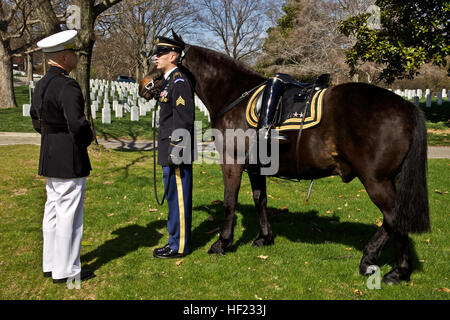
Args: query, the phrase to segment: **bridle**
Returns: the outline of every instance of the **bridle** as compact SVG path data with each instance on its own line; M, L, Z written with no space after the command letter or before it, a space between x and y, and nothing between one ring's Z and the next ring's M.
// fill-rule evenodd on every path
M155 82L163 78L163 74L161 72L161 74L154 78L153 78L143 86L145 90L142 95L143 96L147 95L148 93L155 92L155 98L156 100L159 95L159 91L161 90L155 88Z

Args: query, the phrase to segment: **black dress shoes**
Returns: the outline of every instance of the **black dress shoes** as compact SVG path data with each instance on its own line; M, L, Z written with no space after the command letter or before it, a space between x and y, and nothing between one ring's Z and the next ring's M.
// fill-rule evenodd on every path
M154 250L154 254L157 253L163 252L169 248L169 243L166 244L166 245L160 248L158 248Z
M49 272L43 272L43 276L46 278L48 278L52 276L52 272L51 271Z
M158 251L156 250L154 251L153 256L157 258L180 258L186 256L183 254L181 254L167 246L164 250L164 248L160 248L162 249Z
M84 281L95 277L95 275L93 271L87 270L81 270L81 272L78 279L78 277L77 276L72 278L75 280L77 280ZM68 279L69 278L64 278L60 279L53 279L53 283L66 283Z

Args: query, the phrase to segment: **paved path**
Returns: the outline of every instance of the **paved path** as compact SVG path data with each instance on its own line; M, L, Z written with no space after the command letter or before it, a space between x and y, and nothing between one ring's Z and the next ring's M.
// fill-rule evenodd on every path
M36 133L26 133L4 132L0 132L0 145L27 144L40 145L40 134ZM114 139L112 140L98 139L99 144L103 145L108 148L114 149L118 148L132 150L151 150L154 142L145 140L118 140ZM443 158L450 159L450 147L433 147L429 146L428 149L428 158Z

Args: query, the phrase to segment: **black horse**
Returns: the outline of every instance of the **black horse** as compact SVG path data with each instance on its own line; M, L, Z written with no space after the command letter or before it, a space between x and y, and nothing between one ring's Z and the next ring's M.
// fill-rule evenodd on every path
M280 155L278 176L306 179L315 179L339 174L344 182L349 182L357 176L362 182L370 198L383 214L383 224L366 246L359 268L362 275L370 274L368 267L377 264L377 260L390 235L394 236L396 262L392 270L384 276L383 281L392 284L409 279L412 270L409 260L409 243L408 233L422 233L430 230L427 184L426 181L427 139L424 115L422 111L402 98L386 89L363 83L347 83L330 87L325 93L323 99L323 119L318 126L302 131L299 148L296 147L298 131L285 132L290 142ZM238 99L242 93L268 80L247 66L223 54L202 47L190 45L187 50L180 66L190 73L198 95L209 111L212 121L212 127L225 133L226 129L249 129L244 113L248 99L243 100L231 110L223 114L221 110ZM210 253L223 254L233 243L233 220L242 174L248 164L225 164L221 164L224 181L224 206L225 216L219 239L210 248ZM272 244L274 238L267 216L266 177L255 172L249 172L255 206L259 212L260 234L253 244L257 246ZM157 72L153 71L140 82L140 95L148 99L153 97L154 89L158 88ZM173 33L174 39L183 42L182 38Z

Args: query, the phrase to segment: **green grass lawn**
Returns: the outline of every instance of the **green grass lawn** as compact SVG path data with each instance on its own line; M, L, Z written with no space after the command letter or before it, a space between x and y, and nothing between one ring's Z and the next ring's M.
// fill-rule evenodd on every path
M115 139L120 138L136 140L151 140L153 136L151 125L152 120L152 116L149 112L146 117L140 117L139 121L131 121L130 117L130 113L124 113L123 119L116 119L112 113L112 124L102 124L101 119L101 109L102 105L100 105L99 112L97 112L94 123L98 138L109 139ZM420 99L420 106L425 112L427 119L427 127L434 130L428 132L428 144L434 146L450 146L450 134L448 130L450 126L450 102L446 101L440 106L438 105L435 97L431 108L425 108L425 99ZM19 108L15 109L0 109L0 132L35 132L32 126L30 118L22 116L22 105L29 102L28 86L15 86L16 93L16 97ZM209 126L206 117L196 108L196 120L202 121L204 132Z
M0 214L2 221L0 228L0 299L251 299L337 299L360 300L383 299L426 299L449 300L449 241L450 224L449 177L450 160L435 159L428 161L428 182L432 229L431 233L410 236L412 263L415 269L409 282L394 286L381 285L381 290L369 290L366 285L367 278L360 276L358 268L364 246L376 231L382 215L368 197L359 179L345 185L338 177L323 178L315 182L309 204L303 204L309 186L307 182L294 183L270 177L268 184L269 219L276 237L274 245L258 248L250 246L258 234L259 225L252 198L248 176L243 177L236 214L234 244L225 256L208 255L207 250L216 241L223 218L223 185L220 167L216 165L194 164L194 187L192 241L192 253L182 259L164 260L152 258L152 250L167 243L167 204L159 208L154 200L152 177L152 153L143 151L124 152L95 147L89 149L93 170L88 180L85 205L84 234L81 258L83 268L95 270L97 277L81 284L81 290L68 290L64 284L55 286L50 279L42 277L41 262L42 238L41 229L45 192L45 179L37 175L39 147L28 145L0 147L2 158L0 162ZM389 241L379 261L382 274L387 274L394 261L392 243ZM158 181L161 195L161 172L158 166Z

